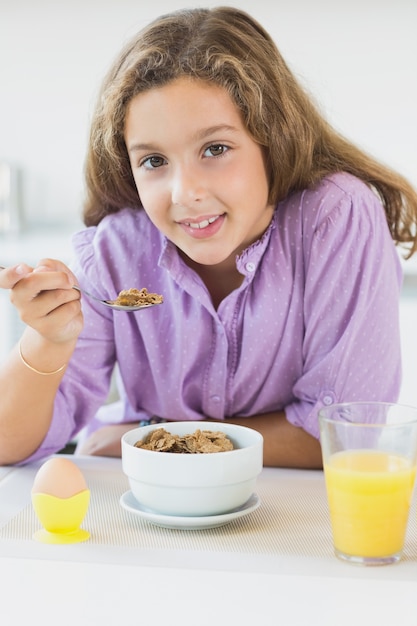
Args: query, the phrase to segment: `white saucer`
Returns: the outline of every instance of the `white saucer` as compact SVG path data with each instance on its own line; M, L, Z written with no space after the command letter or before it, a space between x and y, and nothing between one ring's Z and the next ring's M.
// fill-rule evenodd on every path
M184 530L200 530L213 528L225 525L240 517L245 516L254 511L260 504L260 499L254 492L244 505L226 513L217 515L196 517L192 516L174 516L155 513L151 510L141 506L130 491L126 491L120 498L120 503L123 508L133 513L143 519L155 525L166 528Z

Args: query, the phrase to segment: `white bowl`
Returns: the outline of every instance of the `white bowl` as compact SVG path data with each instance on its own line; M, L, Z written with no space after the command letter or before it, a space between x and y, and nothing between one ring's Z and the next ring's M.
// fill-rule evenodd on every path
M262 469L263 461L263 438L258 432L250 428L231 424L212 422L190 422L185 421L158 424L136 428L124 434L121 441L122 447L122 471L127 475L132 493L141 506L160 514L183 516L203 516L216 515L228 512L243 505L255 491L256 480ZM232 440L235 449L231 451L196 454L183 454L152 451L135 447L135 443L146 438L150 432L161 427L173 434L184 435L194 433L197 429L223 432Z

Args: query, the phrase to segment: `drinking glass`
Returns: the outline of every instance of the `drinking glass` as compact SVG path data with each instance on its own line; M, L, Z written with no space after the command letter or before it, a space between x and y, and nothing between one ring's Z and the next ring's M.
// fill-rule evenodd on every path
M335 554L344 560L365 565L382 565L398 561L402 555L416 475L417 455L417 408L382 402L356 402L331 405L323 408L319 412L320 435L323 463Z

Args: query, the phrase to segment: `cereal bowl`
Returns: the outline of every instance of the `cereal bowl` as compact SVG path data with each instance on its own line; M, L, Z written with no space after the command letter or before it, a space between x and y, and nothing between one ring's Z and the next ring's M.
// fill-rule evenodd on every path
M258 432L250 428L232 424L200 421L194 422L185 421L151 425L133 429L124 434L121 441L122 449L122 468L128 479L131 491L140 506L159 514L182 516L206 516L223 514L242 506L255 491L257 476L261 473L263 462L263 438ZM233 450L208 453L186 454L153 451L134 446L139 441L146 440L152 432L161 427L173 435L185 436L194 433L198 430L224 433L233 442Z

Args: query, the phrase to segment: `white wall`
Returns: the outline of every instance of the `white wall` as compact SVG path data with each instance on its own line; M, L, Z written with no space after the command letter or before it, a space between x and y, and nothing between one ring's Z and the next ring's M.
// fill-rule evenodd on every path
M29 221L67 220L80 214L83 186L82 173L89 117L96 91L104 73L121 46L137 29L161 13L184 6L232 4L249 11L269 29L290 65L340 130L417 183L417 35L417 1L412 0L256 0L225 1L163 0L155 3L140 0L0 0L0 158L10 160L24 170L24 208Z

